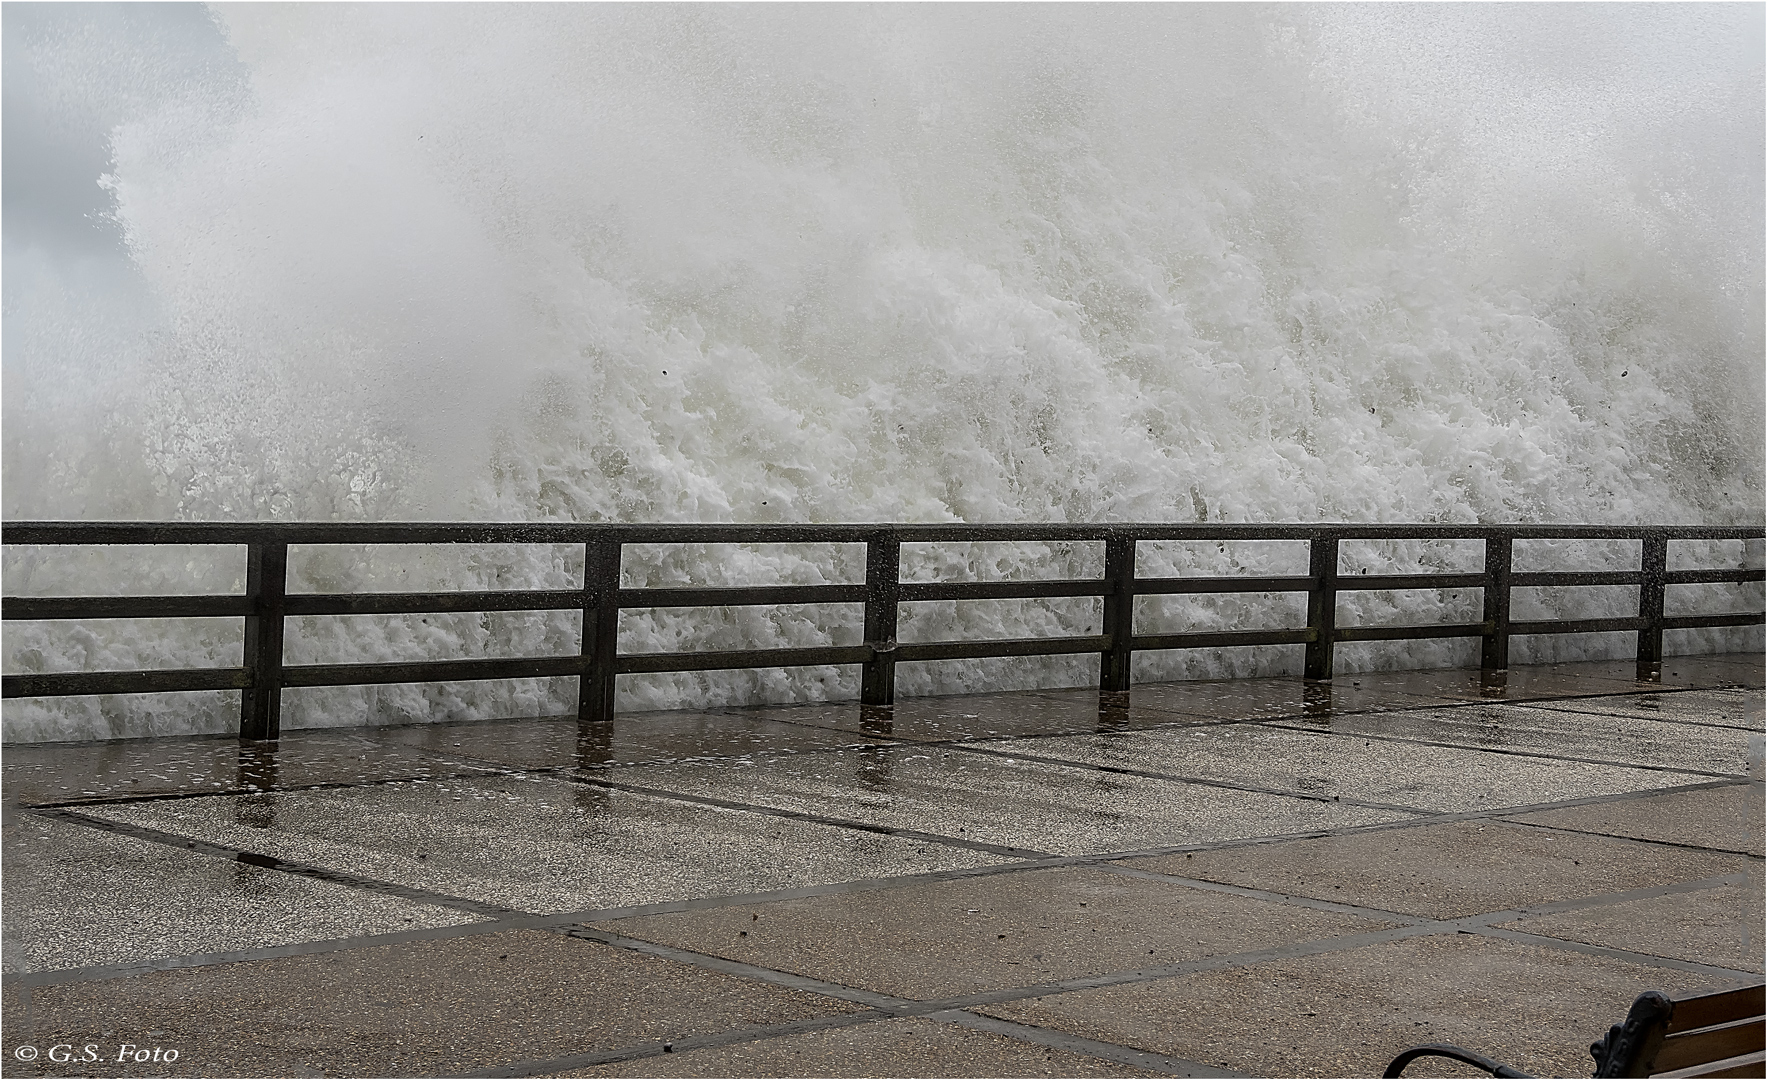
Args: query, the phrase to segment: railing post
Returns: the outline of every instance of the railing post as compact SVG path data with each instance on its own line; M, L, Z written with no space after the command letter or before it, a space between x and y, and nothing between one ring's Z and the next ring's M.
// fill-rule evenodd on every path
M1667 536L1659 532L1645 533L1642 539L1638 616L1648 624L1637 632L1637 680L1660 682L1663 654L1663 622L1664 618Z
M1131 682L1135 563L1137 543L1133 537L1110 536L1106 541L1104 579L1110 590L1104 595L1102 625L1102 632L1110 637L1110 647L1101 653L1100 693L1127 692Z
M864 612L864 641L872 650L870 659L864 662L862 673L861 706L892 706L894 699L895 652L900 591L900 541L892 534L877 534L867 541L866 568L866 596Z
M243 663L248 683L241 696L240 739L245 740L274 740L279 739L286 585L287 543L253 542L247 548L246 594L254 612L244 618Z
M1513 535L1489 535L1485 540L1485 577L1483 619L1487 626L1481 645L1481 674L1489 676L1507 671L1511 598L1511 575L1513 559Z
M591 542L585 543L585 566L583 586L583 619L581 641L583 668L579 681L578 719L585 721L608 721L613 718L616 680L615 665L619 611L617 597L620 581L622 547L619 542Z
M1306 644L1304 678L1311 681L1330 681L1333 671L1335 617L1339 538L1334 532L1320 531L1313 536L1310 545L1309 575L1313 580L1308 596L1308 626L1315 636Z

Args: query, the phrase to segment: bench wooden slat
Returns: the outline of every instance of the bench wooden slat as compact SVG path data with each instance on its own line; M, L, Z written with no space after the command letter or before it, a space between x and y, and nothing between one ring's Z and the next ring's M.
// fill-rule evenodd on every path
M1694 1029L1761 1015L1767 1010L1767 984L1757 984L1735 990L1676 999L1667 1034L1673 1035Z
M1701 1028L1666 1037L1652 1067L1658 1072L1672 1071L1707 1062L1748 1054L1761 1049L1767 1034L1767 1024L1761 1015L1714 1026Z
M1762 1077L1767 1069L1767 1050L1750 1053L1656 1075L1663 1080L1678 1080L1686 1078Z

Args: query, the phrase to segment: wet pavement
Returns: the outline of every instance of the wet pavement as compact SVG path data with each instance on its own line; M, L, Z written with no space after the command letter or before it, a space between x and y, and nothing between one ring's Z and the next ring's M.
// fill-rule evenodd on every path
M1139 685L1127 695L1051 690L908 700L887 711L835 704L633 714L602 725L557 718L288 732L274 745L211 736L8 746L5 753L5 1059L9 1075L982 1076L1375 1075L1408 1044L1455 1041L1541 1075L1587 1075L1587 1046L1641 994L1761 980L1763 661L1737 655L1671 659L1660 684L1637 682L1627 662L1516 668L1500 686L1463 671L1345 674L1328 688L1279 679Z

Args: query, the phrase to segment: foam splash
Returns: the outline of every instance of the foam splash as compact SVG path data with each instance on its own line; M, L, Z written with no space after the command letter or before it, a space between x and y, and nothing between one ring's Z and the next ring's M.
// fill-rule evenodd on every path
M31 356L8 366L7 517L700 521L1759 521L1762 511L1762 251L1761 199L1759 50L1729 37L1739 9L1529 10L770 8L245 5L220 14L246 77L181 82L114 134L111 191L151 312L94 340L59 334L82 315L47 288L31 302ZM540 617L338 620L291 629L290 662L572 650L575 621ZM292 725L536 712L568 707L568 687L503 685L325 690L291 700ZM90 626L76 648L61 629L9 633L11 670L224 662L236 628ZM297 556L291 588L368 587L430 565L449 588L568 582L572 554L548 549L465 559ZM845 612L629 614L626 648L754 647L840 640ZM851 552L759 549L629 555L633 583L851 580ZM8 702L8 737L68 737L221 724L191 701ZM852 673L810 671L624 679L621 707L853 696ZM915 605L904 638L1084 632L1096 604ZM908 551L905 577L1096 574L1092 551L1044 544L1001 553ZM905 693L1086 682L1088 660L908 665ZM1288 651L1143 657L1140 678L1288 671ZM1249 598L1166 602L1172 625L1271 624ZM1449 617L1470 599L1405 594L1346 602L1347 621L1381 604L1412 622ZM1455 663L1461 646L1429 642L1364 649L1352 664ZM67 563L12 557L8 592L54 591ZM1144 552L1143 573L1219 571L1225 551ZM57 372L103 348L130 357L78 393L57 384ZM1448 549L1398 545L1382 559L1448 566ZM1620 597L1551 599L1565 614L1602 613ZM232 555L187 571L228 588ZM98 564L80 580L137 580L141 573ZM1272 549L1242 563L1281 571L1291 556Z

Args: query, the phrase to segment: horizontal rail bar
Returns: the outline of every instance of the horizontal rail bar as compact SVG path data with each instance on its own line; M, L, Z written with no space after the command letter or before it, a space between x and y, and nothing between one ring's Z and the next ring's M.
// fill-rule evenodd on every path
M1138 651L1218 647L1296 644L1312 643L1318 637L1312 628L1250 631L1176 633L1170 634L1139 635L1132 638L1132 647Z
M581 674L585 664L582 657L574 655L536 658L500 658L394 663L318 665L295 665L282 667L282 685L286 687L305 687L374 684L561 677Z
M8 621L96 618L154 618L243 616L251 613L250 598L237 594L208 595L77 597L0 597L0 617Z
M1344 642L1464 637L1481 637L1492 632L1493 628L1489 623L1470 624L1437 624L1402 626L1364 626L1338 627L1333 634L1334 640Z
M1511 576L1512 587L1589 586L1637 585L1643 582L1642 571L1613 571L1609 572L1513 572Z
M873 652L868 645L772 649L624 654L615 658L615 671L621 674L849 664L863 663L871 658Z
M287 615L427 614L432 613L575 609L584 603L581 590L488 590L420 593L289 594L286 599ZM250 614L250 599L236 594L214 595L82 597L9 597L0 599L0 618L11 621L111 618L224 617ZM620 589L617 600L620 608L734 606L770 604L863 603L863 584L689 589ZM1109 585L1095 579L1019 582L903 583L902 601L1005 599L1109 595ZM1136 595L1207 593L1307 591L1311 577L1171 578L1135 579ZM1386 589L1477 588L1487 584L1482 574L1454 575L1362 576L1338 578L1338 591ZM1640 584L1639 571L1605 573L1516 573L1511 584L1520 587ZM1665 584L1743 582L1764 580L1763 570L1671 571Z
M618 524L614 523L188 522L173 523L60 521L0 523L0 545L222 544L281 543L304 545L461 543L502 544L606 542L628 544L786 543L860 543L885 532L901 542L1100 541L1115 537L1139 540L1306 540L1325 533L1344 539L1393 540L1517 538L1522 539L1637 539L1653 535L1675 540L1757 540L1767 534L1760 526L1659 525L1647 526L1565 525L1370 525L1346 523L1276 524L1075 524L1055 523L1007 524Z
M1132 590L1138 595L1261 592L1307 592L1314 586L1314 580L1311 576L1236 577L1183 577L1135 578Z
M903 602L917 602L957 600L1019 599L1080 596L1104 596L1113 592L1110 583L1097 579L1047 579L1041 580L986 582L971 582L901 583L899 599Z
M488 590L474 591L421 593L286 594L285 613L290 616L447 613L467 612L546 610L581 608L584 602L582 590Z
M1052 655L1100 652L1110 647L1111 639L1107 634L1083 637L1000 639L973 642L923 642L899 644L892 651L897 662L986 658L1017 656Z
M615 600L621 608L685 607L708 607L785 604L862 603L866 597L864 584L829 584L744 587L619 589Z
M117 694L244 689L250 684L244 668L197 668L110 672L73 672L7 675L0 678L0 695L6 698Z
M1649 628L1650 619L1640 616L1629 616L1576 620L1513 621L1508 625L1511 635L1534 634L1587 633L1644 630Z
M1664 575L1664 584L1681 584L1733 582L1737 583L1767 580L1767 569L1759 568L1750 569L1709 569L1670 571Z
M1767 615L1761 612L1753 612L1669 617L1663 619L1663 629L1682 629L1731 626L1743 626L1767 623Z
M1483 573L1462 573L1458 574L1394 575L1340 575L1336 580L1336 589L1341 592L1355 590L1414 590L1465 588L1484 588L1488 583L1488 578Z

